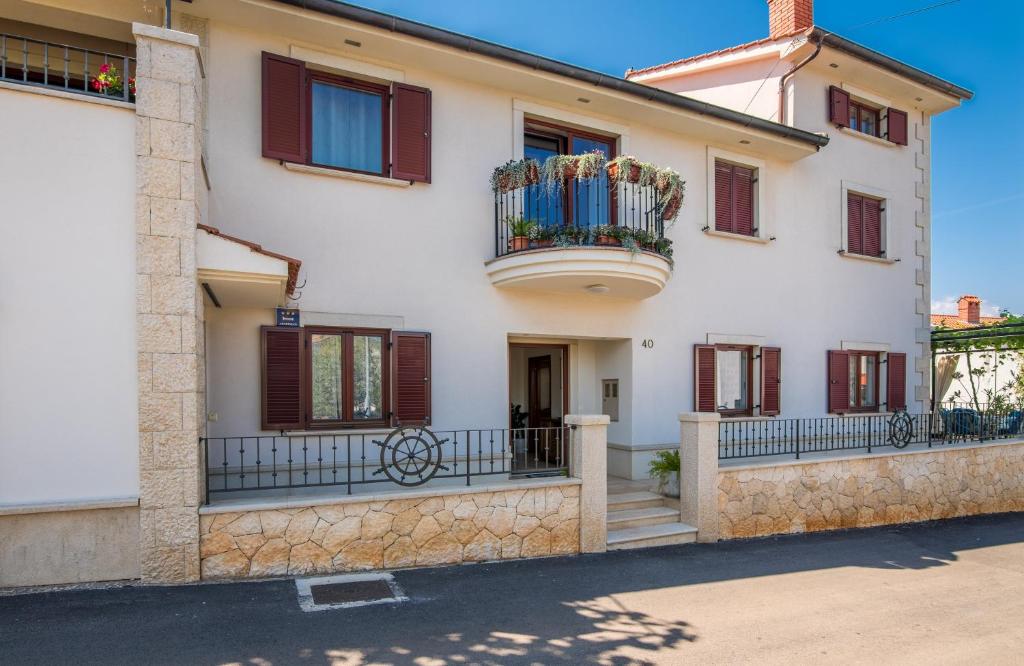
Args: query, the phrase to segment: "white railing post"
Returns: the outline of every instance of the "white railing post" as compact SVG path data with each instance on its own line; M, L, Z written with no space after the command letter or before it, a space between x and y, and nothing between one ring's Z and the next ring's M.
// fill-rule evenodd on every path
M689 412L679 414L680 430L680 515L681 521L697 528L697 540L703 542L713 542L719 539L719 524L717 480L718 472L718 443L720 415L716 413Z
M580 552L605 552L607 548L607 426L610 420L607 415L567 415L565 421L572 431L570 474L582 481L579 512L580 518Z

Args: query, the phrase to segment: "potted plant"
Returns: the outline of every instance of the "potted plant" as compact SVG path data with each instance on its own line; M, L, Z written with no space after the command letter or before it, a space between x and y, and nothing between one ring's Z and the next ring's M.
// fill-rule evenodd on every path
M624 182L635 183L639 182L641 171L641 161L636 157L629 155L624 155L615 158L607 163L607 168L609 180L613 183Z
M99 69L99 74L91 79L90 85L96 92L111 96L123 96L124 89L122 77L116 67L108 63L103 63ZM135 77L129 77L128 81L129 91L129 95L135 96Z
M556 236L556 228L552 226L545 226L535 225L531 232L531 238L534 247L541 248L551 247L554 244Z
M614 225L599 225L595 231L597 245L621 246L621 233L619 228Z
M657 239L657 236L652 232L648 230L640 228L632 230L633 239L640 249L647 250L654 250Z
M562 187L568 179L575 178L577 174L577 164L578 156L572 155L554 155L547 158L544 163L542 171L542 176L549 190L555 190Z
M672 242L670 239L662 237L657 239L653 250L671 261L673 252L672 247Z
M581 245L585 243L589 235L587 228L573 226L561 226L557 227L554 235L554 244L559 247L569 247Z
M530 157L522 160L512 160L494 169L490 181L493 192L504 193L538 183L540 179L540 166L538 162Z
M649 464L650 477L658 479L658 491L670 497L678 498L680 494L679 478L680 472L680 455L678 449L672 449L657 452Z
M526 219L520 216L511 216L505 219L509 230L509 248L511 252L516 252L528 249L530 244L531 234L535 233L536 223L532 220Z
M685 190L685 183L677 172L670 168L665 168L657 172L655 187L658 193L659 206L662 212L662 219L666 221L671 222L675 220L681 207Z
M594 150L576 157L576 176L577 180L583 180L597 178L605 166L605 154L599 150Z

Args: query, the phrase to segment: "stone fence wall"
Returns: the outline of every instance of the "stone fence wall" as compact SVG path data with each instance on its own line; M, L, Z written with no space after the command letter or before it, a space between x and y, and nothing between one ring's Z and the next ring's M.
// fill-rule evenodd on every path
M368 501L355 497L324 505L234 512L210 512L200 516L201 578L250 577L311 574L419 566L576 553L580 551L580 483L563 479L559 484L545 483L491 492L439 491L434 495Z
M1024 442L1002 442L888 454L719 469L717 476L718 535L724 539L883 525L988 513L1024 511Z

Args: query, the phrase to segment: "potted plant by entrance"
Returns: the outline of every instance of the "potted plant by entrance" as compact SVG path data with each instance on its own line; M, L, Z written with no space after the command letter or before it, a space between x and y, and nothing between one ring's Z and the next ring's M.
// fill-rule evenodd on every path
M509 248L511 252L516 252L528 249L530 244L531 236L538 225L533 220L525 219L520 216L510 216L506 220L509 231Z
M649 464L649 472L651 477L659 480L658 491L670 497L676 498L680 497L680 484L679 480L680 470L680 457L678 449L658 451Z
M504 193L538 183L540 179L540 166L538 162L530 157L522 160L512 160L494 169L490 181L492 189L495 193Z

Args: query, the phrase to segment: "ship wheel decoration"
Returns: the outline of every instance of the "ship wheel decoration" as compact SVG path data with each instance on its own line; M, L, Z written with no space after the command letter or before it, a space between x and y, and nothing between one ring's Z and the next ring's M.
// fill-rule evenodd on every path
M905 409L899 409L889 418L888 429L889 431L888 440L891 445L898 449L904 448L910 443L913 433L913 420Z
M440 470L449 471L448 467L442 464L442 445L449 441L447 438L439 440L435 434L426 428L411 428L399 427L392 431L384 441L373 440L380 448L380 468L373 472L374 476L383 473L391 480L402 486L417 486L427 482Z

